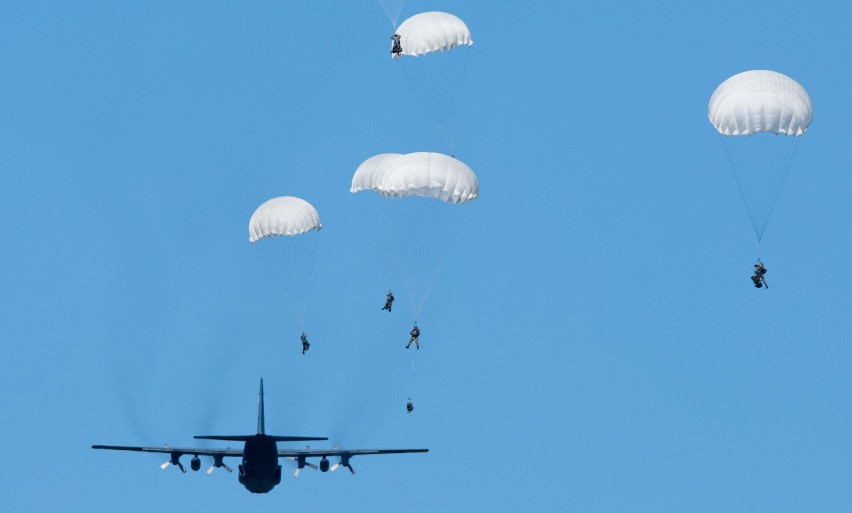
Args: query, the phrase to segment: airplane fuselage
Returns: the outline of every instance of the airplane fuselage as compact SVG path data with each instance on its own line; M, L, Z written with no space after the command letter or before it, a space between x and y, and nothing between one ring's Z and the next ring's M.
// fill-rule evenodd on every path
M246 439L243 455L242 463L239 467L239 482L244 485L246 489L253 493L266 493L270 491L281 482L281 467L278 463L278 452L277 445L275 440L263 434L259 434Z

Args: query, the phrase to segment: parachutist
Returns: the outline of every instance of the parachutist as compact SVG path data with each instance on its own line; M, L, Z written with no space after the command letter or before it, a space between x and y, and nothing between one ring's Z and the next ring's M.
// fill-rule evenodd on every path
M756 288L761 288L765 286L768 290L768 285L765 279L765 275L767 271L764 265L760 260L754 266L754 274L751 278Z
M309 276L313 267L317 233L322 227L317 211L312 205L303 199L291 196L282 196L268 200L260 205L251 216L249 223L249 241L253 244L257 244L268 265L267 272L278 277L274 280L284 285L291 312L301 321L297 325L303 329L309 293L309 280L302 276ZM286 334L281 342L289 352L291 334ZM308 350L309 345L303 332L303 352Z
M310 347L310 343L309 343L305 333L303 332L301 336L302 348L303 348L302 353L303 355L308 351Z
M393 40L392 47L392 51L391 51L393 59L398 59L402 52L401 41L401 36L396 33L391 36L392 42Z
M414 326L410 332L411 337L408 343L404 348L408 349L413 341L416 345L416 347L419 351L419 339L420 331L415 321Z
M414 408L412 401L409 399L409 400L407 403L406 410L407 408L407 413L412 413L412 412Z
M392 306L395 298L394 297L393 293L389 290L389 291L386 297L386 302L382 310L386 310L390 313L392 310Z

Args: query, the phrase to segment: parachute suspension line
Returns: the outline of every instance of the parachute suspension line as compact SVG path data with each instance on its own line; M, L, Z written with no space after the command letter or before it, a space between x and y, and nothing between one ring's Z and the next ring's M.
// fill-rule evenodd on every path
M465 90L464 85L467 69L469 56L471 49L460 47L454 50L456 54L447 56L455 59L460 62L450 64L447 71L448 80L443 86L446 90L448 108L445 121L444 122L446 127L442 132L449 149L450 155L453 156L455 151L454 147L458 129L457 124L461 107L463 103L461 95ZM438 90L441 90L440 85Z
M415 366L415 362L412 357L411 364L411 373L409 389L408 400L413 403L414 397L414 390L415 376L414 372Z
M398 23L398 19L404 4L404 0L379 0L379 2L382 6L389 20L393 26L395 31L397 27Z
M448 249L452 247L463 223L466 210L459 212L460 205L453 205L427 198L413 197L406 202L414 215L417 226L409 246L404 254L399 255L401 271L415 320L419 320L421 312L446 261Z
M422 206L423 199L419 198L391 198L396 215L390 218L401 220L401 225L393 233L397 236L393 239L395 244L396 257L400 261L405 258L417 232L422 216L421 209L417 206Z
M394 270L397 264L395 256L395 250L389 237L393 232L389 222L390 216L389 217L390 210L382 207L388 200L384 198L377 193L368 191L364 193L368 196L367 200L370 205L371 215L375 222L368 223L374 239L376 243L374 246L379 253L375 256L382 264L386 277L388 289L392 291Z
M310 273L309 269L312 267L312 262L308 263L305 259L309 256L307 247L309 244L294 239L293 241L287 240L280 241L284 244L294 242L286 248L282 248L282 261L278 264L284 266L284 273L287 279L284 290L285 296L290 303L300 329L304 331L306 312L306 293L308 276ZM295 269L298 262L306 262L306 267L303 274L299 272L289 272L288 269ZM311 237L309 234L304 237Z
M294 237L278 236L273 238L281 240L260 240L255 243L262 258L266 263L265 267L272 270L273 278L295 318L301 330L304 331L311 278L313 272L317 240L317 233L314 231Z
M404 260L409 250L409 246L412 241L417 230L418 220L414 203L411 198L384 198L378 195L378 215L384 231L384 237L381 237L386 253L384 257L387 264L389 278L395 268L404 275L405 271Z
M720 141L724 150L734 177L736 181L744 203L751 218L751 211L748 207L749 203L749 195L738 175L737 170L738 165L745 165L745 160L740 154L741 152L738 147L732 140L733 136L726 136ZM754 227L754 220L752 216L752 222ZM760 241L760 237L758 233L758 241ZM757 235L757 228L755 227L755 231Z
M797 145L796 137L779 134L758 133L745 136L727 136L721 140L757 237L760 241L770 218L792 163Z
M459 105L459 95L463 89L470 49L460 46L450 50L433 52L418 56L405 56L400 59L412 88L420 98L433 122L452 154L456 135L456 116Z
M308 298L310 290L310 285L315 264L316 247L318 238L315 232L307 235L307 239L314 239L303 245L305 248L304 254L301 258L307 258L308 263L303 285L303 290L300 308L300 316L299 323L303 332L305 328Z
M424 220L412 248L401 260L402 274L408 292L414 318L417 321L448 258L449 248L453 247L468 214L467 205L454 205L435 201L428 198L408 198L413 203L418 203L418 218Z
M763 146L764 155L761 163L769 162L768 167L759 171L762 178L762 191L768 191L768 194L761 194L761 200L760 211L766 213L759 239L763 237L763 230L768 222L774 209L792 163L797 145L796 137L778 134L763 138L768 140Z
M287 298L291 303L294 314L301 330L304 331L307 306L307 291L313 264L313 250L316 244L310 244L308 239L313 239L313 235L307 234L299 237L305 241L293 239L293 241L286 240L282 243L293 242L290 246L283 251L285 257L279 265L285 265L284 274L289 280L285 283L286 287L284 291ZM299 261L305 264L305 268L295 272L288 271L297 269Z
M428 224L428 216L423 213L429 210L424 210L423 205L436 201L430 198L410 197L384 197L376 192L373 208L382 235L378 237L382 252L380 256L386 265L389 289L392 285L392 277L395 270L401 273L413 305L416 301L417 292L413 290L410 275L418 271L421 266L420 261L424 260L423 255L430 246L425 243L430 239L421 233L420 225L424 223Z
M464 84L466 77L470 48L462 48L461 65L455 67L450 71L452 72L451 83L456 84L457 90L456 96L452 100L451 110L449 124L449 136L447 136L450 155L454 156L455 149L454 147L457 134L458 126L457 126L459 115L464 104L464 98L461 96L465 90Z
M396 258L407 291L416 323L419 318L419 312L423 304L421 288L422 277L428 270L429 263L433 261L425 254L439 242L434 240L434 244L426 244L432 237L420 230L420 220L424 218L429 210L429 202L435 201L429 198L412 197L396 199L399 209L399 218L403 224L394 234L398 236Z
M425 218L423 204L434 200L426 198L410 197L402 198L382 198L382 203L385 207L382 217L386 222L387 234L392 246L392 264L397 267L402 275L411 300L413 305L417 292L411 288L411 276L421 267L420 262L426 247L425 242L429 237L424 238L420 228L421 221Z

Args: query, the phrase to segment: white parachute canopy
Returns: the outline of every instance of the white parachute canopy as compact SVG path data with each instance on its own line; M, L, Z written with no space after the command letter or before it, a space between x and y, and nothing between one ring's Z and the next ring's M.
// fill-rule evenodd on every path
M749 135L760 132L797 136L804 134L812 121L813 111L809 95L798 82L780 73L766 70L756 70L740 73L729 78L719 85L711 97L708 109L708 117L719 133L726 136Z
M457 159L440 153L419 152L408 154L381 154L370 158L357 169L352 181L351 192L369 189L387 198L417 196L437 199L441 201L456 204L473 200L479 195L479 186L477 177L467 165Z
M438 153L420 152L408 154L393 160L375 176L374 190L383 196L390 198L416 196L435 199L452 204L466 203L479 196L479 184L476 176L467 165L453 157Z
M405 282L415 318L419 315L446 259L446 254L453 244L464 220L466 208L461 206L479 197L479 186L477 177L467 165L455 158L438 153L419 152L408 154L381 154L370 158L360 165L353 176L350 192L356 193L365 190L371 190L377 194L372 195L375 232L381 252L388 264L388 286L392 286L393 267L398 266Z
M318 230L322 228L317 211L311 204L300 198L289 196L284 196L268 200L258 207L250 219L249 228L250 242L254 243L261 238L277 236L292 236L299 235L311 230Z
M372 190L376 175L381 172L381 170L390 160L403 155L396 153L384 153L372 157L368 159L360 165L353 176L350 192L356 193L362 190Z
M470 31L465 23L459 18L449 13L433 11L418 14L405 20L395 32L401 36L402 56L420 56L432 52L450 50L458 46L472 46L473 42Z
M469 51L462 47L472 47L473 41L469 27L459 18L446 12L426 12L407 18L395 32L400 36L401 56L398 60L408 76L412 87L416 92L447 144L451 153L454 147L456 132L456 116L460 97L462 93ZM393 58L399 57L391 54Z
M265 266L277 286L282 286L296 320L304 331L308 294L313 267L316 244L316 234L322 227L317 210L309 203L297 197L285 196L271 199L260 205L253 214L249 223L249 240L257 246L265 261Z
M719 134L724 135L724 146L758 239L761 240L793 160L799 137L808 130L813 116L813 109L809 95L798 82L780 73L767 70L754 70L737 74L722 82L712 94L708 107L708 118Z

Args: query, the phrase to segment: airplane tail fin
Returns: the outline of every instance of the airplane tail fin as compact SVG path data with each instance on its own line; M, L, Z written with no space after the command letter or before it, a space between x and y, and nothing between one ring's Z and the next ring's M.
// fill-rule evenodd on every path
M260 381L257 435L212 435L194 436L195 439L200 439L226 441L246 441L260 435L265 436L277 442L312 441L317 441L328 440L328 437L310 437L265 435L264 406L263 378Z

